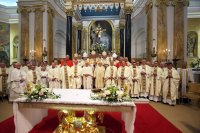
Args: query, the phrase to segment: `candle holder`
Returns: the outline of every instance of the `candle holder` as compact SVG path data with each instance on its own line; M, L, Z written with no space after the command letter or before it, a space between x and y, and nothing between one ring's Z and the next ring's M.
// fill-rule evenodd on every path
M176 55L174 59L172 59L175 69L176 67L177 69L176 65L177 67L177 62L181 59L177 59L177 56Z

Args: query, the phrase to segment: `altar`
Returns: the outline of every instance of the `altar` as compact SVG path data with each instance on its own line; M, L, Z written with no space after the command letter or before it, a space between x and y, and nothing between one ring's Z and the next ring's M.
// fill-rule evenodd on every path
M27 103L26 98L19 98L14 101L13 106L15 128L15 133L26 133L30 131L37 124L41 122L44 117L48 115L48 109L63 110L74 110L89 111L110 112L122 112L122 119L125 123L125 129L127 133L133 133L134 129L134 124L136 116L136 107L134 102L123 102L111 103L105 102L98 100L94 100L90 99L90 95L91 91L89 90L67 89L55 89L53 90L55 94L60 94L62 98L56 99L46 99L42 101L34 101L28 102ZM136 99L135 103L147 103L150 102L146 99Z

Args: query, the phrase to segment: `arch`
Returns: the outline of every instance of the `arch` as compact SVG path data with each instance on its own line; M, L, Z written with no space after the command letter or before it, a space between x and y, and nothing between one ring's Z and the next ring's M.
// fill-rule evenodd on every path
M145 32L144 28L139 29L136 33L135 38L134 36L135 50L135 57L138 58L143 58L143 54L145 54L141 52L145 51L146 53L146 39Z
M60 30L58 30L55 32L54 39L54 58L64 58L66 53L66 44L65 46L66 42L66 36L64 32Z
M112 50L114 50L114 26L112 22L113 21L107 20L94 20L90 22L88 29L88 52L90 49L90 44L91 46L90 37L90 30L93 24L97 21L106 21L111 25L112 31Z

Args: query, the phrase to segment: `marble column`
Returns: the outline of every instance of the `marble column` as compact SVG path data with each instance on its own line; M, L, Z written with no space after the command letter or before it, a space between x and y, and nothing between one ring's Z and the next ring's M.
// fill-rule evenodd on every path
M74 10L72 9L66 9L65 12L67 17L66 26L66 55L69 55L71 60L72 58L72 18Z
M131 6L129 6L124 9L125 17L125 57L128 57L129 61L131 61L131 14L133 10L133 7Z
M120 56L124 56L124 26L121 26L120 24Z
M82 23L78 23L77 26L78 31L77 34L77 53L81 52L82 48Z

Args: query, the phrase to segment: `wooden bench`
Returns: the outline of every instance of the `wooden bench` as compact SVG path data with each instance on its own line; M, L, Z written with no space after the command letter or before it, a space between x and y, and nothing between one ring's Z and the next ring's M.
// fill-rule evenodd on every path
M185 98L186 98L197 101L198 105L196 105L200 107L200 83L189 83L188 88L189 86L189 88L188 92L182 95L184 99Z

